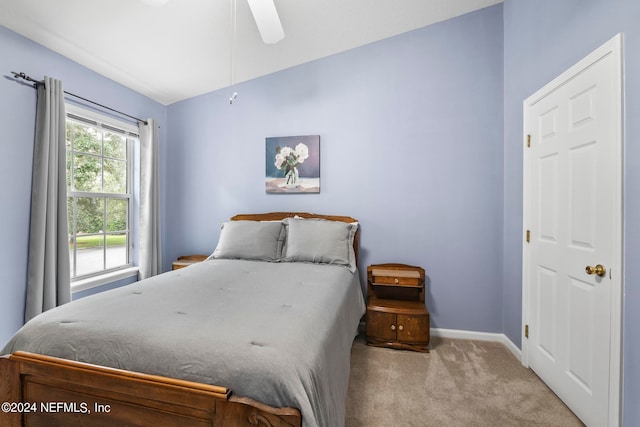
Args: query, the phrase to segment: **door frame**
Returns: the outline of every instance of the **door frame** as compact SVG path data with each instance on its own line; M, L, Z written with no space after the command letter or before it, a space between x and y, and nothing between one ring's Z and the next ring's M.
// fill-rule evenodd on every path
M527 131L530 127L529 110L536 103L606 56L613 55L615 66L614 86L619 101L613 114L618 124L613 148L616 161L614 199L614 219L613 256L610 270L612 291L611 296L611 319L609 385L609 409L608 426L617 426L621 425L622 349L622 288L624 279L622 258L623 250L623 236L622 232L623 216L623 105L624 101L622 87L622 34L617 35L539 90L526 99L523 103L523 215L522 262L522 319L521 332L522 364L529 368L529 351L528 340L525 336L525 325L529 325L529 301L530 291L529 274L530 268L528 244L525 237L527 229L530 229L530 176L529 159L527 155Z

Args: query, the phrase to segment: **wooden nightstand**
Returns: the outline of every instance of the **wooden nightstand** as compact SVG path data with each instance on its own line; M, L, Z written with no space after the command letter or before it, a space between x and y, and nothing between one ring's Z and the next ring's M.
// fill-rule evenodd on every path
M367 341L369 345L427 352L430 338L430 330L429 313L425 305L425 272L423 268L401 264L379 264L368 266L367 271L368 285L366 323L366 329Z
M178 257L177 261L174 261L172 265L172 270L175 270L186 267L195 263L203 261L209 257L206 255L186 255Z

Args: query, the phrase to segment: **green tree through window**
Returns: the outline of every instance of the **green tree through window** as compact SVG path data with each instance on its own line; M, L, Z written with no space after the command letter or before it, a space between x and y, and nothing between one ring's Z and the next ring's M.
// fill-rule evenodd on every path
M105 126L98 123L85 123L77 116L67 118L66 130L69 242L72 278L87 276L122 267L130 264L129 247L130 230L129 225L130 203L130 145L133 141L129 135L115 131L113 125Z

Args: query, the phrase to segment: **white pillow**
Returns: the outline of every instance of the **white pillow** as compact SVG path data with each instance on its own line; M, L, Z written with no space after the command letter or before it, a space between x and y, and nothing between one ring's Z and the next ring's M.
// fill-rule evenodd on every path
M353 273L356 269L355 252L353 248L353 242L358 225L357 223L350 223L313 218L309 219L288 218L283 221L286 229L286 242L283 261L321 263L342 265L348 267Z
M282 222L274 222L268 221L264 222L258 221L242 220L238 221L223 222L219 242L211 258L222 259L220 258L242 259L272 261L279 261L281 257L284 237L284 230Z

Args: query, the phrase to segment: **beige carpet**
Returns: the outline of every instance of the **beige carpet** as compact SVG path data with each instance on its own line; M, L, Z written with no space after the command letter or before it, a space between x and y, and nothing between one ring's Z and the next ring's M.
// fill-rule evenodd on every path
M431 338L431 353L423 353L368 347L362 337L358 337L352 349L351 374L347 401L346 427L374 426L582 426L579 420L531 370L524 368L516 358L501 344L492 342Z

